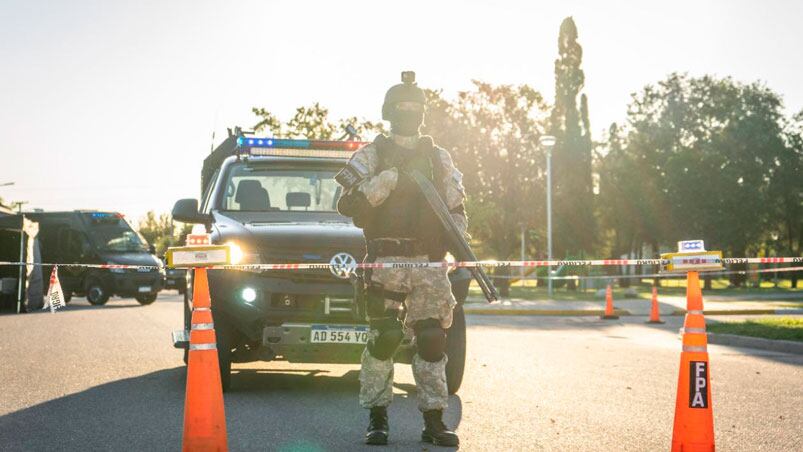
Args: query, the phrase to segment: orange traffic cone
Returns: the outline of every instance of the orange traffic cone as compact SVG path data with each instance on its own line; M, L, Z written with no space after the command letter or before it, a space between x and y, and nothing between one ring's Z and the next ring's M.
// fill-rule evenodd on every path
M196 269L193 284L193 307L188 358L184 419L183 451L227 451L227 440L224 407L220 373L213 320L210 305L206 269Z
M661 324L666 323L660 319L660 314L657 297L657 287L653 286L652 291L652 297L650 319L645 323L656 324Z
M675 452L686 451L715 451L709 362L702 297L699 282L698 272L689 272L687 279L687 308L682 337L683 347L681 355L671 451Z
M606 303L605 310L604 314L599 318L603 319L617 319L620 317L614 313L612 291L612 286L608 283L606 290Z

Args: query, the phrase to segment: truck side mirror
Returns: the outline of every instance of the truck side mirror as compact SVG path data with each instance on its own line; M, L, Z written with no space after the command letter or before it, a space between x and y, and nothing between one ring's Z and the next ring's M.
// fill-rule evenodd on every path
M190 199L181 199L176 202L172 210L172 216L174 220L185 223L198 224L205 224L210 222L209 216L198 212L198 201L195 199L188 198Z
M148 247L148 252L155 255L156 253L156 249L154 245L153 244L149 244Z

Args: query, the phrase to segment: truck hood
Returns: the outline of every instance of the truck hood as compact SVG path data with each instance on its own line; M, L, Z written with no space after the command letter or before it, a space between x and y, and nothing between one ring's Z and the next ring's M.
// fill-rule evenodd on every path
M258 252L265 262L328 262L333 255L345 251L360 261L364 255L364 240L362 231L345 218L332 214L311 214L287 216L278 221L275 215L258 216L253 213L228 212L224 213L214 212L215 220L212 236L213 243L235 242L246 253Z

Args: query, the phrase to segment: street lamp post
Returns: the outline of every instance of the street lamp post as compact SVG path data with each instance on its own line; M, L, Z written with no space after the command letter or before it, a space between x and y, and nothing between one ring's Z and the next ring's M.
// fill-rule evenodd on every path
M20 201L13 203L17 206L18 212L21 218L20 237L20 245L19 262L22 263L25 257L24 251L25 247L24 243L24 234L25 218L22 212L22 206L28 202L26 201ZM18 296L16 313L20 313L23 300L23 278L25 274L25 266L20 263L18 274Z
M556 142L555 136L545 135L539 138L540 145L546 150L547 170L547 246L548 260L552 261L552 183L551 154ZM551 264L548 267L548 295L551 300L553 294L552 269Z

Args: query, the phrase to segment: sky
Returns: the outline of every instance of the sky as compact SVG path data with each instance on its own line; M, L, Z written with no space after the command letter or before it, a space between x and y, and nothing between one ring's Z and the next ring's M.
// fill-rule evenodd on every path
M404 70L416 70L419 86L443 90L447 98L470 87L472 79L498 84L529 84L553 101L558 28L564 17L573 16L579 30L592 128L598 139L612 121L623 122L631 94L675 71L733 77L746 82L761 80L783 96L788 113L803 110L803 61L801 57L803 1L761 1L491 1L465 0L385 2L323 1L75 1L0 0L0 184L14 182L14 186L0 186L0 199L27 202L25 209L66 210L83 208L121 211L135 222L148 211L169 212L177 198L199 197L201 164L211 145L224 139L226 127L254 125L253 106L265 107L286 121L298 106L321 102L335 119L353 115L379 121L383 95Z

